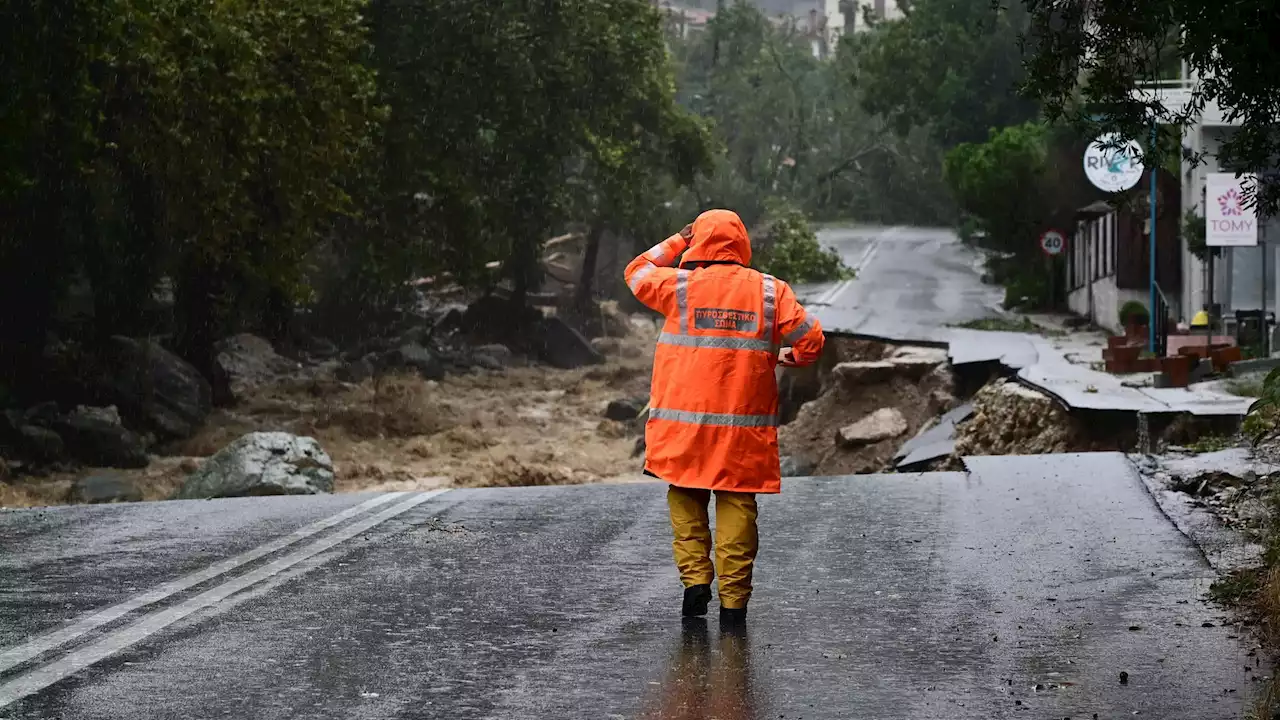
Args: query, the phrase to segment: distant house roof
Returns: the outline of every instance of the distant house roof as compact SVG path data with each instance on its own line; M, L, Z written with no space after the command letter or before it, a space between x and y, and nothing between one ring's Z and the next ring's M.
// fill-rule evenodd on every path
M1077 218L1092 218L1106 215L1114 211L1114 207L1104 201L1100 200L1081 208L1076 211Z

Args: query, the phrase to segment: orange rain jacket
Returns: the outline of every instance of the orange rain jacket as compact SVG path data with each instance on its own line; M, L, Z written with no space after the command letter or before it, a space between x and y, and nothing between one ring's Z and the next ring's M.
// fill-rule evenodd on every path
M747 232L736 212L710 209L693 222L691 242L678 233L633 260L624 271L629 288L641 302L667 317L656 350L646 434L646 472L680 487L759 493L778 493L781 485L777 439L778 399L775 371L780 347L792 346L795 364L806 365L818 360L825 340L818 320L799 305L792 290L785 282L747 267L752 256ZM685 266L709 263L690 270ZM674 267L683 251L680 268Z

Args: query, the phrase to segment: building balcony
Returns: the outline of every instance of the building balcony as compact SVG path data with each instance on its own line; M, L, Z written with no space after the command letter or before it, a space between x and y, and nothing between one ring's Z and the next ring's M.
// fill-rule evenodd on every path
M1179 79L1157 81L1139 84L1135 90L1135 98L1147 102L1157 100L1172 113L1183 113L1191 102L1193 93L1199 82L1197 79L1187 78L1184 70L1184 77ZM1199 124L1203 126L1232 127L1241 124L1238 120L1228 120L1225 112L1215 101L1206 102L1199 116Z

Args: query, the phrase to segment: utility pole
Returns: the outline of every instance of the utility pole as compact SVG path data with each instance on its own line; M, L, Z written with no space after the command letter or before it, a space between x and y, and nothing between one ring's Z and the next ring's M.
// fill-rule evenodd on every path
M1148 241L1149 239L1149 268L1150 298L1148 326L1149 330L1149 351L1154 354L1156 350L1156 336L1157 312L1162 312L1158 306L1158 293L1156 263L1157 259L1156 243L1157 237L1156 225L1157 211L1157 166L1153 163L1150 169L1150 195L1149 202L1150 208ZM1153 120L1151 138L1151 156L1155 155L1158 127Z

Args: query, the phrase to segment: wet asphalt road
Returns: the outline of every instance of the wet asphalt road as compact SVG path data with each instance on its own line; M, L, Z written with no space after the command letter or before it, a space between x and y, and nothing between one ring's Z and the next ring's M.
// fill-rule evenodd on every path
M227 500L0 513L0 669L0 718L78 720L128 718L722 718L1105 718L1238 719L1253 687L1254 656L1201 598L1214 577L1200 554L1161 514L1122 455L976 458L970 472L793 480L761 502L762 548L747 633L721 633L716 624L682 627L677 576L671 564L663 487L654 484L452 491L443 494ZM172 591L97 626L83 614L123 602L166 580ZM85 632L16 664L22 648L77 619ZM179 580L220 560L227 572L187 586ZM244 554L291 533L296 542L242 562ZM349 515L318 529L312 524L345 510Z
M982 284L980 255L960 242L954 232L946 229L858 226L831 226L818 231L819 242L840 252L847 265L857 270L857 277L843 283L804 287L799 293L803 303L818 311L825 329L904 340L936 340L938 329L997 314L992 308L1002 300L1002 290Z

